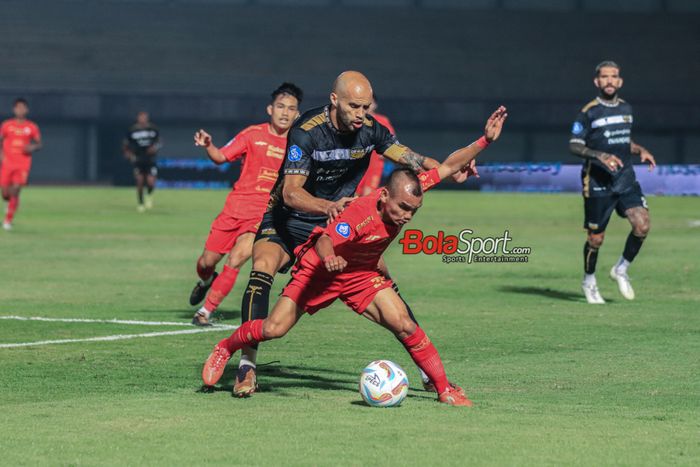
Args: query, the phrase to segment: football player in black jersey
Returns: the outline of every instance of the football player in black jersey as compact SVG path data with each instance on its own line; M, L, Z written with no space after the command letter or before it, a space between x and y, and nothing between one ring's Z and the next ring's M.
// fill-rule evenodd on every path
M137 114L137 120L129 129L123 142L123 154L132 163L137 190L138 201L137 210L142 212L153 207L152 193L155 187L157 174L156 155L161 146L158 128L150 122L148 112L142 111ZM148 193L144 197L144 185Z
M294 250L305 242L314 228L336 217L353 198L358 184L365 173L373 150L398 163L419 171L428 170L439 165L437 161L420 155L400 143L388 129L380 124L368 113L372 100L372 88L366 77L356 71L347 71L338 76L333 86L328 105L308 111L300 117L289 132L286 155L277 183L271 194L270 203L257 233L253 249L253 265L249 282L242 300L242 321L264 319L268 315L270 289L276 272L285 272L294 262ZM255 368L256 349L244 347L233 391L239 397L251 395L257 388ZM473 173L473 166L463 168L463 173Z
M584 203L584 227L588 233L584 249L584 268L585 272L582 288L589 304L605 304L599 291L594 273L599 249L603 243L605 231L613 210L630 222L632 229L627 239L622 256L610 271L610 277L617 282L620 293L627 299L632 300L636 296L628 278L627 269L638 253L649 231L650 225L647 203L633 169L633 156L639 156L642 163L648 163L651 171L655 166L655 159L649 151L634 142L631 135L633 115L631 106L617 95L624 82L620 74L620 67L613 61L604 61L597 66L594 84L599 90L599 96L582 108L573 125L570 146L571 152L584 159L582 171L582 179Z

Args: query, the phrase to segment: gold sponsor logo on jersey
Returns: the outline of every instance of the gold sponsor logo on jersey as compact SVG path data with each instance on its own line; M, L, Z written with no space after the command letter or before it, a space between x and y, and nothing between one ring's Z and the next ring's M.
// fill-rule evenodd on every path
M264 181L273 182L273 183L277 180L278 176L278 172L274 170L266 168L262 167L264 168L261 168L258 174L257 180L260 181Z
M264 146L268 144L267 142L263 141L258 141L254 142L254 145L259 146Z
M275 158L280 159L284 159L285 153L285 149L270 145L268 145L266 156Z
M356 230L358 231L362 229L362 228L366 226L372 221L373 217L371 215L365 219L360 223L356 226Z

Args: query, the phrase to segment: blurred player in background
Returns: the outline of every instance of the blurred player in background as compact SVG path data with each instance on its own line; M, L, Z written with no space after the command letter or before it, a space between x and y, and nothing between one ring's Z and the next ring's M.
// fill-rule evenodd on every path
M282 177L278 180L271 193L269 206L262 218L253 249L253 266L241 306L243 322L268 317L269 297L275 274L286 271L294 264L295 250L305 242L314 228L336 218L354 198L358 185L368 167L372 149L394 161L417 171L424 171L438 166L437 161L423 156L398 142L395 136L368 113L372 100L372 86L365 76L355 71L346 71L337 77L330 95L330 104L307 111L290 130L287 142L286 158L281 170ZM240 397L249 396L256 391L256 369L257 347L245 347L242 352L238 373L234 387L234 394Z
M218 382L232 353L242 348L267 340L283 337L305 313L312 314L331 305L338 298L357 313L386 328L400 340L415 362L434 382L439 401L450 405L471 406L471 402L460 388L449 383L438 352L424 332L410 316L404 302L392 287L392 281L383 275L378 266L383 253L405 224L410 221L422 204L423 192L447 177L456 174L494 140L498 139L507 115L505 107L500 107L487 121L484 136L474 143L451 154L443 164L419 175L407 168L398 169L392 173L387 186L354 201L324 227L316 226L305 243L297 251L299 258L289 282L269 317L246 322L228 338L219 341L205 364L202 374L204 385L211 386Z
M132 163L137 190L138 203L137 210L142 212L153 207L153 192L155 187L157 174L156 155L161 146L159 129L150 122L148 112L140 111L137 115L136 121L129 129L123 142L123 154ZM144 186L148 192L144 196Z
M607 225L614 209L621 217L626 217L633 228L627 238L622 255L610 272L610 277L617 282L620 293L627 299L632 300L635 296L626 271L638 253L649 231L650 225L647 203L633 169L633 155L638 155L642 163L648 163L651 171L656 165L653 155L632 140L631 133L633 121L632 107L619 97L618 93L623 84L619 66L613 61L604 61L597 66L594 84L599 90L599 96L584 106L573 124L570 145L571 152L584 159L582 174L584 205L584 228L589 232L584 248L584 278L582 286L587 302L593 304L605 304L598 288L595 273L598 252L603 242Z
M0 127L0 138L2 142L0 157L0 184L3 199L6 203L6 212L3 223L3 229L11 230L14 217L19 205L19 199L21 188L27 184L32 162L32 154L42 148L41 136L39 128L35 123L27 119L29 109L27 101L21 97L14 101L13 109L14 117L3 121Z
M205 148L208 157L217 164L243 159L240 177L227 197L224 208L213 222L202 254L197 261L197 273L200 278L190 295L190 305L198 305L206 295L206 302L193 316L193 324L203 326L209 325L209 318L234 286L240 268L251 256L254 238L267 205L270 191L277 179L279 170L284 158L288 131L298 116L303 94L301 89L290 83L284 83L271 93L271 100L267 107L269 122L251 126L242 131L220 149L213 144L211 136L203 130L199 130L194 137L195 145ZM227 253L229 258L220 275L215 272L216 266Z
M384 165L384 158L378 153L373 150L370 160L370 162L365 175L358 185L357 192L358 196L364 196L369 194L375 190L380 186ZM376 93L373 92L372 103L369 109L369 114L373 116L375 120L381 124L389 130L391 134L396 135L396 132L387 116L377 113L378 103Z

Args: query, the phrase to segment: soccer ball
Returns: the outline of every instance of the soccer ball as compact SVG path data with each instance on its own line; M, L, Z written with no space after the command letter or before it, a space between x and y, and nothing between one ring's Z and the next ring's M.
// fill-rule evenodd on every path
M409 384L406 374L400 366L388 360L376 360L367 365L360 375L359 392L366 403L371 406L380 407L390 407L397 406L406 398Z

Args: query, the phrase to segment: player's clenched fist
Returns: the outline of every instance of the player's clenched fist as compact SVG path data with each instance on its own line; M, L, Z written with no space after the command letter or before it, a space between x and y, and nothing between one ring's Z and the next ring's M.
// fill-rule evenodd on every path
M202 129L201 129L195 133L194 138L194 142L196 146L207 147L211 146L212 140L211 135Z
M340 256L328 255L323 259L324 265L329 272L342 272L347 265L348 264L346 260Z

